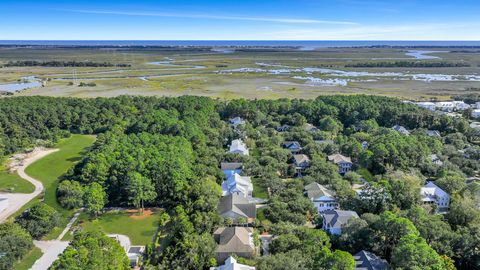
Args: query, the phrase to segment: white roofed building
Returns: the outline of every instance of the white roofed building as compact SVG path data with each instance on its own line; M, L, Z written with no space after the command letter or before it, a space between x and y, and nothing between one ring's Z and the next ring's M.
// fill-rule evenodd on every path
M471 114L473 118L480 118L480 109L474 109L476 110L472 110L472 114Z
M435 111L436 107L435 103L431 102L417 102L419 103L415 103L419 106L426 109L433 111Z
M421 189L422 202L425 204L431 204L436 206L436 212L439 213L444 213L448 211L450 200L450 195L443 190L432 182L427 182L427 184L423 187Z
M255 270L255 267L250 266L241 264L239 264L235 258L231 256L229 257L228 257L223 265L216 267L211 267L210 270Z
M236 153L247 156L249 155L249 151L245 143L240 139L235 139L237 140L233 140L230 146L229 152L232 153Z
M241 175L235 173L235 174L227 178L227 180L223 182L221 186L222 190L222 196L226 196L231 194L235 194L240 195L247 198L252 197L253 189L253 185L250 177L243 176L239 176Z

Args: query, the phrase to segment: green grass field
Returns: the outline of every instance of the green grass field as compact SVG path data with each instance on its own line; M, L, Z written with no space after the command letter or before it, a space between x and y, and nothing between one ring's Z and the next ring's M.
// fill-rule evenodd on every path
M31 267L35 262L35 261L41 257L43 253L42 252L39 248L35 247L31 250L31 251L24 256L22 260L18 261L14 264L12 269L19 270L27 270L31 268Z
M1 169L0 170L0 192L24 193L32 193L35 189L33 185L29 182L19 177L17 173L10 173L3 168Z
M95 136L83 135L72 135L71 137L62 140L54 147L59 149L59 151L53 153L37 161L26 168L26 173L42 182L45 188L44 202L56 209L62 216L61 222L58 227L45 237L46 240L55 239L60 234L64 227L68 222L69 218L73 215L73 211L62 208L56 199L56 190L60 177L66 173L75 163L79 161L84 153L85 149L91 146L95 140Z
M133 245L145 245L151 243L153 237L159 225L159 218L160 210L154 210L151 212L146 210L142 216L135 212L111 212L101 215L96 219L90 219L89 215L85 213L81 214L76 224L84 230L100 230L108 234L120 234L127 235L130 239ZM72 234L68 234L64 239L68 240Z

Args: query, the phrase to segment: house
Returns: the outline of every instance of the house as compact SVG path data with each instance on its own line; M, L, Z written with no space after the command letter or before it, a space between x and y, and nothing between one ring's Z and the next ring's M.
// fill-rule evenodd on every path
M245 120L244 120L240 117L234 117L229 120L230 125L235 128L240 125L244 125L246 123Z
M243 163L236 163L222 162L221 165L221 169L227 178L228 178L235 174L239 174L239 176L242 172L243 167Z
M0 212L1 212L7 209L9 205L9 202L8 198L0 198Z
M340 154L332 154L334 155L329 155L328 158L329 161L334 163L335 164L339 167L339 172L340 174L344 174L351 170L353 164L350 157L346 157Z
M431 162L436 165L441 166L443 165L443 163L440 159L436 154L432 154L431 156L430 154Z
M303 154L295 154L297 155L293 155L294 163L295 166L298 174L301 175L301 173L305 171L309 166L310 168L310 161L309 157Z
M218 211L221 216L225 218L230 218L236 220L239 218L245 218L249 222L253 222L256 216L256 204L250 201L243 196L234 193L228 195L221 198L218 207Z
M249 155L249 151L245 143L240 139L237 139L232 141L229 151L231 153L236 153L247 156Z
M480 101L477 101L474 106L473 104L472 107L477 108L475 109L480 109Z
M314 182L304 187L304 193L314 204L318 211L318 212L322 212L326 210L331 210L339 208L339 204L337 200L336 200L334 196L334 192L329 190L322 185Z
M290 125L283 125L277 128L278 133L279 132L284 132L288 131L291 127Z
M145 248L144 246L132 246L129 237L125 235L117 234L108 234L107 236L117 241L120 245L125 251L130 262L130 267L134 267L138 266L140 260L143 255Z
M234 193L240 195L244 197L251 197L253 192L253 185L250 177L242 176L238 174L233 174L235 175L230 176L227 180L223 182L221 186L222 192L222 196L226 196Z
M362 149L365 150L367 150L369 145L370 144L366 141L362 141L361 146L362 144Z
M320 213L323 219L323 224L322 229L331 233L332 234L337 235L341 235L342 233L342 228L350 219L355 218L359 218L358 214L357 213L353 211L335 210L327 210L321 213Z
M453 101L454 106L456 110L461 111L462 111L466 110L470 108L470 105L465 103L464 101Z
M436 107L435 103L431 102L417 102L419 103L415 103L419 106L426 109L433 111L435 111Z
M228 257L223 265L216 267L210 267L210 270L255 270L255 267L250 266L237 263L237 261L234 257L230 256L231 257Z
M480 118L480 109L476 109L472 110L471 116L474 118Z
M389 269L389 265L387 261L370 252L362 250L354 255L353 256L356 263L356 265L355 270L385 270Z
M425 204L431 204L436 206L436 212L439 213L444 213L448 211L450 200L450 195L436 185L432 182L427 182L427 184L423 187L421 189L422 202Z
M318 128L313 125L309 123L306 123L303 127L304 130L308 132L315 132L319 130Z
M439 131L437 130L426 130L426 135L430 137L441 137L441 135Z
M232 255L236 255L242 257L248 258L252 258L256 253L256 248L254 244L253 233L254 232L253 228L247 227L220 227L215 231L213 235L215 240L218 244L216 252L216 258L218 262L223 262Z
M285 141L282 145L282 147L289 150L293 153L297 153L303 149L298 141Z
M398 125L396 125L391 128L398 132L404 135L410 135L410 133L405 127Z
M436 109L443 111L452 112L454 110L455 106L456 105L452 102L438 102L434 105L436 105Z

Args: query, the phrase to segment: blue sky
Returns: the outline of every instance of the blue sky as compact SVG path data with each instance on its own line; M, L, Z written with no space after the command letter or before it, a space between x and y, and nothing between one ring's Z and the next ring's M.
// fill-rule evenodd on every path
M480 40L480 1L476 0L394 0L270 0L216 1L212 0L190 1L170 0L144 1L105 0L89 1L41 0L34 1L12 0L0 0L0 40L7 40Z

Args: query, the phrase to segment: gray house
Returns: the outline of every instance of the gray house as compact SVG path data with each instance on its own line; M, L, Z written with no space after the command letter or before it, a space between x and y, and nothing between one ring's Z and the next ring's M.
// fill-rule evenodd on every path
M370 252L362 250L353 256L355 260L356 264L356 270L385 270L389 269L389 265L386 260L382 259L376 255Z
M355 218L359 218L359 217L357 213L353 211L335 210L327 210L323 212L322 211L321 215L323 219L323 224L322 228L323 230L328 231L332 234L337 235L341 235L342 233L342 228L350 219Z
M230 218L236 220L239 218L245 218L248 222L252 222L256 216L256 205L243 196L234 193L227 196L222 197L219 202L218 211L221 216L225 218Z
M223 263L226 259L232 255L235 255L246 258L252 258L256 253L256 249L254 244L253 235L253 228L247 227L219 227L214 233L214 238L218 245L216 252L216 258L219 263Z
M404 135L408 135L406 136L410 135L410 133L405 127L398 125L396 125L391 128L398 132Z
M286 141L282 144L283 148L287 149L293 153L297 153L303 149L298 141Z
M294 164L296 168L297 174L301 175L309 166L310 168L310 160L308 156L303 154L297 154L293 156L294 162Z

